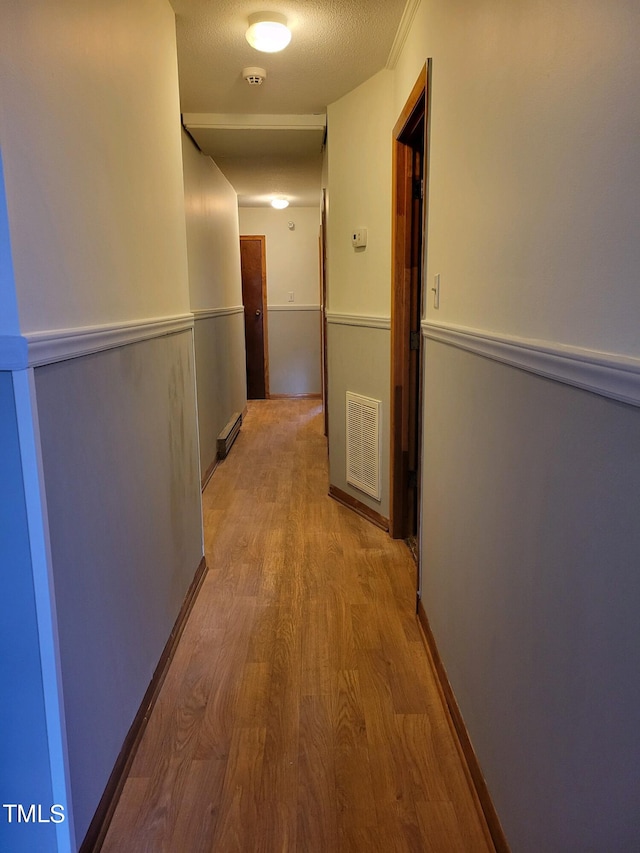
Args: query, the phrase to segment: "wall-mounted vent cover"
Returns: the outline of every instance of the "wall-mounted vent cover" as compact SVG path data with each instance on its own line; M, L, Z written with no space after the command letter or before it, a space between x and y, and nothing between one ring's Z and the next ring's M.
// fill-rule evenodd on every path
M380 401L347 392L346 397L346 477L347 483L380 501Z

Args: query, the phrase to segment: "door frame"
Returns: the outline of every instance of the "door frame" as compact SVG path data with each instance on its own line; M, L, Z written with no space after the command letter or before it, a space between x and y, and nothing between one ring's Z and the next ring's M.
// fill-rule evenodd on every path
M393 172L391 343L391 426L390 515L390 535L394 538L406 538L405 522L408 508L409 470L408 461L411 426L409 416L411 408L411 395L416 393L410 382L411 295L413 196L413 148L404 141L423 116L424 127L421 257L422 304L417 306L419 319L423 317L427 209L429 100L431 63L429 59L421 71L393 130ZM421 458L422 426L421 422L422 346L420 333L418 356L418 399L413 401L418 413L417 456ZM420 514L419 475L417 482L417 522L419 528Z
M327 191L324 187L322 191L321 212L320 247L320 290L321 312L321 361L322 383L322 396L324 415L324 434L327 439L327 446L329 440L328 417L328 374L327 323L326 314L327 292L326 260L327 256L327 236L326 232L327 224L326 210L327 206L326 199Z
M263 353L264 375L265 399L270 399L269 376L268 323L267 300L266 254L266 235L240 235L240 245L243 241L256 240L260 241L261 247L262 310L263 328Z

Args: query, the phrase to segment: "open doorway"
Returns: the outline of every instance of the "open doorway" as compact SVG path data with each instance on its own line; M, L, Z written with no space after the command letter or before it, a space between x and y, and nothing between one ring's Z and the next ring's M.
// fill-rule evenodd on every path
M418 545L421 430L421 379L422 347L421 324L423 293L423 271L427 146L428 102L427 69L425 65L394 128L393 173L393 267L391 341L392 384L391 393L391 497L390 532L393 537L406 539L418 562Z

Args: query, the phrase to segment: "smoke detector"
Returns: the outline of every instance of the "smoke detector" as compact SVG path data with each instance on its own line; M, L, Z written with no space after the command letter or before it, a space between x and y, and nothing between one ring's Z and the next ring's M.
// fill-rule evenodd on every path
M258 67L247 67L242 70L242 75L249 85L252 86L261 85L267 74L265 69Z

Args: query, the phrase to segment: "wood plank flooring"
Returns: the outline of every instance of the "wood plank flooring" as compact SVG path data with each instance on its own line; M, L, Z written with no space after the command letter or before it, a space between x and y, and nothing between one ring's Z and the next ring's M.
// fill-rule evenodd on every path
M315 400L254 401L229 457L219 465L203 496L208 574L198 596L136 756L102 850L108 853L199 853L374 852L478 853L493 850L459 758L415 619L415 569L407 547L328 497L327 451L320 406Z

